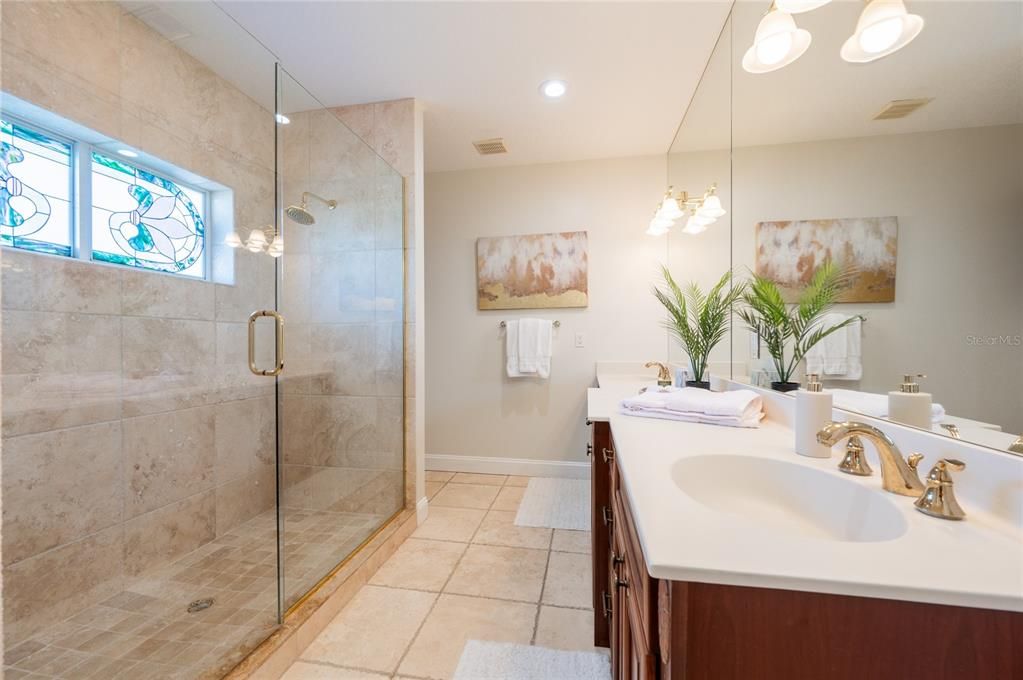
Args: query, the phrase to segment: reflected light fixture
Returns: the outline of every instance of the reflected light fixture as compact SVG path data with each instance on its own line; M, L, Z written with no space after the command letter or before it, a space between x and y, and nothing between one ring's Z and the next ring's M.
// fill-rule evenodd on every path
M909 14L902 0L871 0L860 14L854 34L847 39L840 50L841 57L847 62L856 63L867 63L891 54L905 46L918 36L922 30L925 21L919 15Z
M655 213L649 224L648 228L645 233L652 236L658 236L666 234L674 224L673 220L667 219L659 216Z
M122 149L117 149L117 153L122 156L130 158L137 158L139 154L131 149L121 148Z
M716 194L716 184L714 184L705 195L701 207L697 210L697 215L704 218L710 218L713 220L726 214L726 210L723 207L719 197Z
M278 234L273 240L267 248L267 253L272 257L277 258L283 255L284 249L283 238Z
M262 230L256 229L252 229L249 234L245 242L245 248L249 251L255 253L261 252L266 247L267 243L266 235Z
M290 119L282 113L276 113L275 118L276 122L282 125L286 125L290 123Z
M657 217L673 222L682 217L685 213L679 206L679 202L674 196L673 187L669 185L661 204L656 213Z
M540 91L544 97L551 99L556 99L561 97L567 93L567 84L561 80L547 80L540 84Z
M683 232L691 235L695 235L707 230L708 223L701 219L695 215L691 215L687 220L682 230Z
M237 231L232 230L225 239L224 243L228 246L232 248L237 248L242 247L243 244L239 234L238 235Z
M767 73L779 69L792 63L808 49L812 39L810 32L797 27L791 15L773 4L758 24L753 44L743 56L742 64L745 71L755 74Z
M775 4L778 9L789 14L796 14L808 12L820 8L832 1L830 0L776 0Z

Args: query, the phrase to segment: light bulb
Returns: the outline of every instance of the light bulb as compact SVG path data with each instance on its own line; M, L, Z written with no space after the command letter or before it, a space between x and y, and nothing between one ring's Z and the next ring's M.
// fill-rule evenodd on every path
M238 248L243 245L240 236L236 231L232 231L226 236L224 243L228 246L232 248Z
M845 61L853 63L867 63L894 53L912 42L922 30L924 22L920 16L908 13L902 0L872 0L863 10L857 22L855 32L845 42L840 51L841 56Z
M860 33L858 40L860 47L867 53L874 54L882 52L888 49L897 42L903 31L903 23L901 17L892 17L867 27Z
M786 32L773 35L766 38L756 45L756 54L758 59L765 65L774 65L783 60L788 53L792 46L792 38L791 34Z
M567 86L565 82L560 80L550 80L542 83L540 88L543 95L548 98L554 99L562 97L567 91Z
M774 9L766 14L758 24L753 43L743 56L742 64L745 71L756 74L767 73L783 67L795 61L805 52L811 43L812 37L808 31L798 28L791 15L779 9Z
M657 217L671 221L676 220L684 215L684 212L679 208L678 201L669 194L663 200L657 212Z
M704 201L697 213L700 217L715 219L727 213L723 208L720 200L717 195L711 194Z

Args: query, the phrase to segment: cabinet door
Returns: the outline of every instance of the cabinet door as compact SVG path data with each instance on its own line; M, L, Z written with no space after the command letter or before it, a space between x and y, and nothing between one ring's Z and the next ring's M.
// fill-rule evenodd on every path
M592 440L588 448L588 453L591 457L591 523L593 591L592 597L594 612L594 646L609 647L612 633L610 617L605 615L612 591L608 588L609 576L608 564L610 552L610 533L604 522L604 514L611 508L609 466L604 460L604 451L612 447L609 422L593 422L592 427Z

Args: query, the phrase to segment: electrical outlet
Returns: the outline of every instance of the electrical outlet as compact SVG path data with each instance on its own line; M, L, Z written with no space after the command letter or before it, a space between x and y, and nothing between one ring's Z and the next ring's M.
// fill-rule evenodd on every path
M575 348L581 348L585 347L585 343L584 334L578 331L575 335Z

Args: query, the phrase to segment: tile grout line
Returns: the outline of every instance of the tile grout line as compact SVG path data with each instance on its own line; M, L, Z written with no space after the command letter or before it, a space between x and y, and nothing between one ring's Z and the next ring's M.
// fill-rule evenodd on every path
M543 599L546 588L551 559L554 536L554 529L552 528L548 545L547 556L541 588L540 597L535 616L532 635L529 643L535 647L540 615L543 605Z

